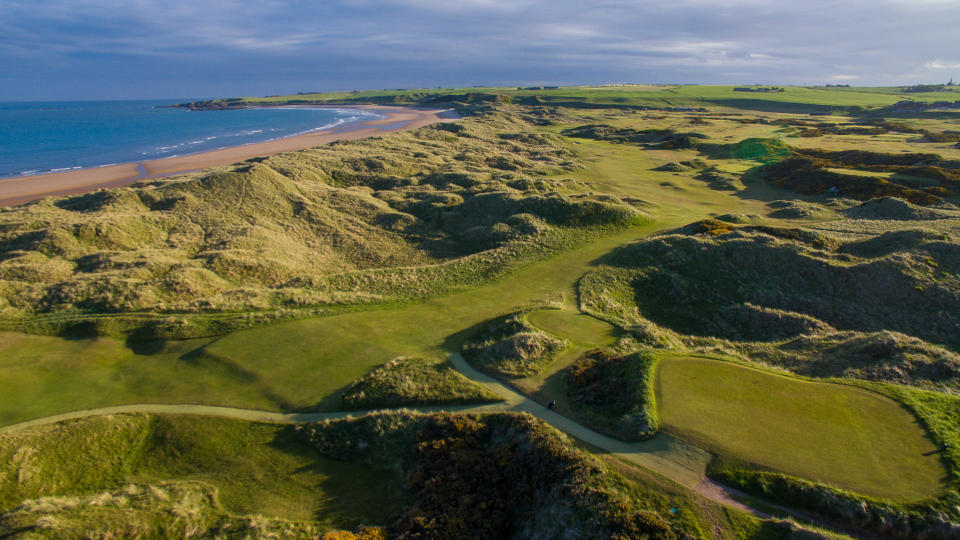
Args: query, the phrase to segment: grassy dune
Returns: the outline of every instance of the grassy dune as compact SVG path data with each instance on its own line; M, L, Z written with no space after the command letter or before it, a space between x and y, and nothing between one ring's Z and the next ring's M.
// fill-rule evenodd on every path
M359 409L390 408L420 405L459 404L493 402L501 400L496 394L470 381L460 374L447 362L433 362L418 358L397 357L354 382L342 395L345 407Z
M712 359L667 354L658 364L656 384L658 404L664 430L685 439L696 441L723 454L774 470L833 485L865 495L911 501L938 496L946 486L947 475L938 447L927 437L924 429L903 406L884 396L844 385L811 382Z
M289 427L196 416L121 415L91 418L0 435L0 455L15 473L0 477L0 506L5 512L26 499L53 496L67 497L118 490L131 483L143 485L196 483L215 493L216 507L204 509L215 514L237 516L254 515L314 522L320 529L353 528L362 523L383 523L404 501L399 478L358 465L328 460L294 436Z
M168 313L172 317L155 320L160 338L216 334L216 320L186 317L194 313L228 313L409 300L483 282L519 264L575 241L586 230L626 226L642 217L634 207L616 197L588 193L544 176L577 167L568 149L558 138L526 133L532 127L517 114L495 113L373 140L344 142L309 150L253 160L218 170L68 198L51 198L0 212L0 318L34 331L118 333L99 315L122 313Z

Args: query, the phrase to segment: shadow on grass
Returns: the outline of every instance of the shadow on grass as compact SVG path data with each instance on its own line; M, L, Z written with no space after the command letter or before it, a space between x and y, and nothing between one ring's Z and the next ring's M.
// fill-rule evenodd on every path
M450 352L459 352L466 341L490 324L491 321L497 317L492 318L475 324L469 327L447 336L442 343L443 350Z
M285 426L279 429L268 445L274 449L294 457L299 461L308 463L291 471L299 475L309 474L318 480L317 490L328 495L317 502L313 509L314 520L330 523L339 528L352 530L364 524L390 525L408 502L408 496L403 488L404 484L400 473L376 469L359 463L331 459L315 448L298 433L294 426Z

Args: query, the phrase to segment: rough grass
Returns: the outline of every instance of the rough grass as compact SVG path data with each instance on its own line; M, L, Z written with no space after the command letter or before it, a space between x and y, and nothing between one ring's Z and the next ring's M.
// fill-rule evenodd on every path
M464 344L462 350L464 357L479 369L492 374L510 378L529 377L537 374L545 368L570 346L570 341L546 333L530 325L526 318L527 314L521 311L492 320Z
M657 369L657 398L663 429L753 465L825 483L877 498L907 501L939 497L947 486L947 472L937 447L909 411L895 401L878 394L843 385L807 381L711 359L671 355L662 357Z
M253 160L218 170L66 198L51 198L0 212L0 315L9 320L45 315L120 313L145 311L178 313L252 311L324 305L359 304L423 296L488 279L511 262L559 247L570 230L628 225L639 212L616 197L573 192L543 175L576 166L564 144L550 136L508 137L532 129L517 114L491 112L453 126L441 125L371 140L336 143L314 149Z
M960 269L960 247L942 235L883 236L850 241L808 230L736 225L707 220L665 235L620 248L604 261L610 268L601 278L581 280L581 302L608 312L607 303L620 305L620 317L639 315L683 333L754 341L783 339L806 333L841 330L873 331L892 330L956 348L960 283L955 275Z
M462 404L500 401L499 397L488 390L466 379L446 362L427 361L421 358L398 357L372 371L349 386L342 396L345 407L353 409L365 409L419 405Z
M348 531L332 531L316 522L287 520L257 516L232 516L221 507L216 488L197 482L177 482L147 485L131 484L116 490L71 497L47 497L23 502L16 508L0 515L0 529L9 538L42 538L59 539L84 538L202 538L235 539L258 538L305 538L379 540L385 539L383 530L375 527L360 527L356 534Z
M782 342L768 343L759 342L738 344L737 349L753 361L779 367L801 375L822 378L838 377L885 382L956 392L960 368L960 354L903 334L887 331L868 333L848 331L799 336Z
M178 416L114 415L59 423L0 435L0 459L4 473L0 478L0 508L9 511L26 500L48 497L78 497L119 490L131 483L146 485L192 482L209 486L202 491L216 496L218 512L237 516L252 515L314 522L321 529L353 528L361 524L384 523L404 498L397 478L361 466L329 461L294 436L288 427L198 416Z
M622 440L639 440L652 436L658 431L660 423L654 389L654 383L657 358L648 351L637 351L634 343L630 345L590 351L565 370L567 393L571 408L577 418L596 430Z

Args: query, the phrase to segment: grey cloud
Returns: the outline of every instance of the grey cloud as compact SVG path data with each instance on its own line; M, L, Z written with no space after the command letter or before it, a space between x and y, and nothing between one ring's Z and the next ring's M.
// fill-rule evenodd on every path
M611 81L799 84L844 81L894 85L921 77L945 77L957 64L958 34L950 24L960 18L956 2L889 0L816 1L799 3L758 0L597 1L545 0L335 0L331 1L265 0L261 2L178 0L6 0L0 4L0 71L4 78L0 99L26 98L44 92L70 97L79 91L91 97L157 96L174 91L187 96L274 93L316 89L552 82L593 84ZM109 91L87 81L111 82Z

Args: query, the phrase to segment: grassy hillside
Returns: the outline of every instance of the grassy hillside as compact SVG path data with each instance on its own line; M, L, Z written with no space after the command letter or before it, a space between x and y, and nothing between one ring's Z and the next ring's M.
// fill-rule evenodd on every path
M184 510L182 527L198 526L213 527L218 523L244 516L267 523L274 519L308 522L313 530L353 529L361 524L384 523L405 501L399 477L365 467L326 459L295 436L288 427L195 416L118 415L83 419L0 435L0 460L6 473L0 479L0 522L8 526L33 514L44 514L59 524L58 512L68 513L89 497L106 505L102 512L69 517L89 527L141 527L177 525L164 511L165 505ZM132 500L132 509L122 504L109 511L117 497ZM42 501L17 507L26 500ZM200 523L190 523L190 514Z
M571 345L570 341L544 332L533 326L527 320L527 312L520 311L491 321L464 344L462 350L465 358L482 371L501 376L517 378L535 375L548 366Z
M158 314L222 313L384 302L415 298L481 282L522 262L570 242L582 229L625 226L638 218L640 212L618 198L593 194L543 177L549 173L577 167L567 147L556 138L525 134L531 127L517 114L492 113L453 124L435 126L376 140L339 143L311 150L263 158L196 175L146 182L131 187L66 198L51 198L0 212L0 316L9 321L43 316L23 328L59 332L116 333L137 325L136 317L112 321L76 315L144 312L145 317ZM153 319L161 337L221 333L227 317L184 319Z
M888 232L878 235L861 235L855 241L813 230L746 225L741 226L709 220L617 250L604 261L607 266L581 280L581 300L589 310L608 311L607 305L635 306L635 313L624 315L637 321L640 316L683 333L750 341L772 341L806 333L829 332L835 329L865 331L893 330L957 348L955 327L960 321L955 308L960 300L960 249L951 235L957 223L953 220L925 221L922 229Z

